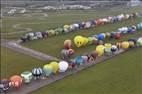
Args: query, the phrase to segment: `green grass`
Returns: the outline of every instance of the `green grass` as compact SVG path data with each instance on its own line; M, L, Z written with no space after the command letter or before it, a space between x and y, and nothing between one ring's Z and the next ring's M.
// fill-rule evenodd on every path
M116 7L118 8L106 9L88 10L64 10L53 12L48 12L46 13L50 16L46 17L44 17L41 15L30 13L28 14L34 15L36 15L35 16L27 18L28 17L24 17L20 14L21 15L17 14L16 15L14 18L8 18L6 17L2 19L2 22L3 26L1 32L5 33L10 32L21 31L21 29L14 29L13 30L12 25L17 24L21 24L22 27L29 27L33 28L33 31L44 31L48 29L55 28L59 26L63 26L65 24L69 24L71 23L85 21L90 19L94 19L102 17L105 17L109 15L117 15L121 13L126 13L139 12L141 11L141 7L125 8L120 8ZM18 39L19 37L20 36L24 34L25 33L20 33L22 34L8 35L3 35L2 38L13 39Z
M132 20L128 20L126 21L120 22L113 24L109 24L101 26L96 27L94 28L83 30L75 31L77 32L62 35L51 37L39 40L31 41L27 42L21 45L28 47L42 52L53 56L59 57L60 52L63 47L64 40L69 39L73 40L73 38L77 35L82 35L87 37L88 36L92 34L97 34L101 32L110 32L115 30L119 28L119 27L126 26L130 26L138 23L142 21L142 19L140 18L136 18L132 23ZM94 45L91 45L87 46L79 48L73 47L73 49L74 49L76 53L75 52L75 56L78 55L82 54L86 52L91 51L95 49L95 46ZM118 41L127 40L129 38L139 36L137 35L142 34L142 32L138 32L138 33L126 35L121 38L121 40L109 40L109 42L114 42Z
M34 58L18 53L3 47L1 47L1 64L0 62L1 66L0 65L1 69L1 75L0 77L5 78L7 78L11 76L16 74L20 74L22 72L27 70L27 71L29 70L30 71L33 69L31 68L42 66L46 63L48 63L48 61L40 61Z
M142 84L140 80L142 78L140 75L142 74L140 70L142 66L141 61L141 54L142 48L139 48L126 53L121 55L117 57L112 60L109 60L104 63L96 65L96 68L92 67L83 71L79 73L66 78L56 83L52 84L32 93L39 94L47 93L52 94L89 94L126 94L140 94L142 89L141 84ZM93 19L110 15L116 15L122 13L129 13L137 11L141 11L141 6L136 8L118 8L107 10L108 9L102 10L91 10L87 11L79 10L68 10L53 12L48 12L49 16L44 18L40 19L40 16L35 16L31 18L22 18L17 15L16 18L3 18L3 27L1 32L9 32L20 31L11 28L12 25L17 24L22 24L22 27L31 27L35 31L43 31L51 28L55 28L62 25L72 23L77 21L78 22L86 20ZM114 24L108 24L103 26L99 26L94 28L83 30L78 31L73 33L61 35L40 40L32 41L28 42L22 45L54 56L59 57L59 53L63 47L64 40L69 38L73 40L74 36L79 35L88 36L92 34L97 34L101 32L106 32L115 30L120 27L132 25L140 22L142 19L138 18L133 21L129 20L125 21ZM19 74L24 71L30 70L34 67L38 66L42 66L49 61L44 62L33 58L10 50L6 48L2 47L1 50L1 77L6 78L11 76L15 74ZM75 55L79 55L86 52L94 50L95 46L91 45L85 47L77 48L73 47L76 53ZM123 37L119 40L106 40L106 42L113 42L125 40L129 38L139 36L142 32L138 32L138 33L131 35L130 34ZM16 40L25 33L20 33L22 34L8 35L2 36L2 38L6 38L12 40Z
M52 94L141 94L142 92L142 72L141 70L142 66L142 62L141 58L142 48L137 48L135 49L134 49L125 53L113 58L112 60L108 60L97 65L84 70L76 74L72 75L54 83L35 91L30 94L41 94L45 93Z

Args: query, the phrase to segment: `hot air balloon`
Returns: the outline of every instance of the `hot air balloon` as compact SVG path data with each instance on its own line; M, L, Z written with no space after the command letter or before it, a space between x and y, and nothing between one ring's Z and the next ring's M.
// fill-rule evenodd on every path
M51 75L53 71L53 67L49 64L45 64L43 67L43 71L45 76L50 76Z
M112 47L111 43L105 43L104 47L105 45L104 51L106 55L111 55L111 45Z
M88 56L84 55L80 57L83 59L83 63L84 63L88 62Z
M94 40L92 37L88 37L88 42L89 44L93 44Z
M74 54L74 50L72 49L67 50L69 51L69 57L73 55Z
M70 26L68 25L64 25L64 32L66 33L70 32L69 31Z
M58 35L63 33L64 32L63 28L62 28L58 27L60 28L55 29L55 34Z
M128 42L131 41L133 41L135 45L137 41L137 39L135 38L132 38L128 39Z
M42 68L38 67L40 68L33 68L32 70L32 74L36 80L37 79L38 79L42 76L43 72Z
M117 42L116 44L118 51L121 47L121 42Z
M93 57L94 61L98 55L97 51L92 51L91 53L91 57Z
M81 36L76 36L74 39L74 43L76 46L77 47L81 47L84 43L84 38Z
M18 75L13 75L15 76L10 77L11 85L16 88L19 88L21 86L22 82L22 78Z
M128 49L129 47L129 42L127 41L125 41L121 43L121 47L124 49Z
M72 44L72 41L69 39L68 39L64 41L64 49L68 49L67 50L71 48Z
M33 77L31 72L30 71L26 71L21 73L21 77L22 77L24 82L27 84L31 82L32 78Z
M85 46L88 42L88 38L83 37L83 45Z
M75 61L78 66L83 64L83 58L80 56L76 56L75 59Z
M137 23L137 28L138 30L142 30L142 22L138 24Z
M142 46L142 37L138 38L137 42L137 46Z
M48 36L54 36L55 35L55 31L53 30L50 30L46 31L48 34Z
M96 48L96 52L98 53L98 56L102 56L104 53L104 48L106 48L102 45L98 45Z
M64 61L60 61L59 64L59 72L65 72L68 68L69 65L68 62Z
M3 94L3 93L7 94L8 89L12 86L10 85L11 81L7 79L2 79L0 82L0 90L2 90L1 94L2 93Z
M128 41L129 43L129 47L131 48L135 47L135 43L132 41Z
M53 73L56 74L58 71L59 67L58 62L54 61L49 63L51 64L49 65L51 65L53 69Z
M66 60L70 58L74 53L74 51L75 50L71 49L66 50L68 49L62 49L60 54L62 59Z
M114 54L117 50L117 46L116 45L112 45L111 48L112 53Z
M120 33L115 33L114 38L116 39L120 39L121 35Z
M110 34L110 38L114 38L115 32L111 32Z
M104 34L100 33L102 34L98 34L97 37L98 40L103 40L105 38Z

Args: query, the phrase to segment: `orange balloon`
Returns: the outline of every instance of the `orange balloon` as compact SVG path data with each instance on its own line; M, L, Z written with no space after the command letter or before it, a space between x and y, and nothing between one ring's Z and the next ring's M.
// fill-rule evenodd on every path
M11 82L11 85L14 87L20 87L20 86L22 83L22 79L19 75L15 75L10 78Z
M125 41L121 43L121 46L124 50L125 49L129 48L129 42Z

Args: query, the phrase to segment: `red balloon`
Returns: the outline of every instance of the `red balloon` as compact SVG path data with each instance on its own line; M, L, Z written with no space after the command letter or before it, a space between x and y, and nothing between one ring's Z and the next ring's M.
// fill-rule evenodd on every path
M120 33L116 33L114 36L115 39L120 39L121 36Z

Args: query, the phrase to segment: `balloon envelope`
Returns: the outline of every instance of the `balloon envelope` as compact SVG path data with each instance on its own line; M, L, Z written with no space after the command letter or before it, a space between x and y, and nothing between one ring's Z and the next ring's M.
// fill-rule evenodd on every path
M58 63L54 61L55 62L51 62L50 64L53 68L53 73L56 74L59 68L59 67Z
M140 38L138 38L137 42L138 46L142 46L142 37Z
M129 48L129 42L125 41L121 43L121 46L124 50L125 49Z
M106 48L102 45L98 45L96 48L96 52L98 53L98 56L102 56L104 53L104 48Z
M111 51L111 45L112 47L111 43L105 43L104 47L105 45L105 50L104 48L105 52L110 53Z
M59 64L59 72L65 72L68 68L68 62L64 61L60 61Z
M77 47L81 47L83 45L84 41L83 37L81 36L76 36L74 39L74 43Z
M117 46L116 45L112 45L111 47L111 51L114 52L118 51L117 50Z
M22 77L25 83L30 83L30 82L32 79L32 73L30 71L26 71L21 73L21 77Z
M72 41L69 39L68 39L64 41L64 48L66 49L70 49L72 45Z
M13 75L15 76L10 77L11 84L13 87L17 87L16 88L21 86L22 82L22 78L18 75Z
M83 63L83 58L80 56L76 56L75 58L75 62L79 65Z
M49 64L45 64L47 65L44 65L43 69L45 76L50 76L51 75L53 71L53 67Z
M100 33L102 34L97 35L97 39L99 40L103 40L105 38L104 34Z

